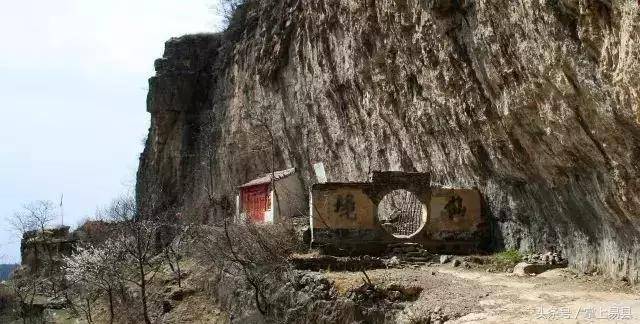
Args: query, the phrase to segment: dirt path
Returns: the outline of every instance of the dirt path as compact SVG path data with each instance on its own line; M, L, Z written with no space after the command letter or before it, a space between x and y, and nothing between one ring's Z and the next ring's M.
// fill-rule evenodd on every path
M401 284L405 286L418 286L424 289L416 301L408 305L397 321L405 323L424 322L430 315L431 323L498 323L502 324L523 323L640 323L640 295L637 288L632 287L623 282L612 282L596 276L577 276L565 269L551 270L537 276L527 277L520 277L507 273L488 273L478 269L453 268L450 264L394 269L380 269L367 271L373 282L379 284ZM357 272L330 272L324 274L334 281L339 290L343 293L362 284L362 274Z
M452 323L613 323L640 323L640 294L622 283L613 283L597 277L584 277L576 278L570 271L563 269L552 270L535 277L520 277L503 273L488 273L445 267L439 267L438 272L476 283L480 286L489 288L492 292L479 301L479 308L470 313L451 322Z

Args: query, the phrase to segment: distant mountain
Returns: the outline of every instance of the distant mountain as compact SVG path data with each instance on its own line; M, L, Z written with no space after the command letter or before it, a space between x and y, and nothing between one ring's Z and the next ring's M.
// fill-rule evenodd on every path
M8 279L11 273L15 268L19 266L18 264L0 264L0 280L4 280Z

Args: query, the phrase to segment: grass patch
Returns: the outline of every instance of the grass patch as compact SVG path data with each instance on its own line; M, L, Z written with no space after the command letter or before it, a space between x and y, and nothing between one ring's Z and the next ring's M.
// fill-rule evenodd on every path
M495 254L495 257L496 263L503 265L514 265L518 263L523 260L523 256L518 250L512 249L504 251Z

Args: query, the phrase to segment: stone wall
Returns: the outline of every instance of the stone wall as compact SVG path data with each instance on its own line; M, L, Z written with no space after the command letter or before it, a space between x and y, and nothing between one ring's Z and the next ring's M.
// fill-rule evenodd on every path
M482 214L482 201L479 191L472 189L455 189L433 188L429 185L428 176L422 182L418 180L423 174L391 172L395 177L373 177L373 182L357 183L333 183L315 184L311 189L312 201L311 212L312 242L318 246L346 249L355 252L383 251L389 244L401 242L419 243L435 252L447 252L468 253L477 252L486 237L488 229L486 220ZM423 215L420 226L410 235L394 235L390 228L385 228L382 218L386 217L380 205L385 196L399 189L407 190L416 196L420 203Z

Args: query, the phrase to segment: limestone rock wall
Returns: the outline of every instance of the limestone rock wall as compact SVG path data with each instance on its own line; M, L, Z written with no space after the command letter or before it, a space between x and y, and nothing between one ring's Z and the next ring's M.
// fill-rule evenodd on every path
M297 167L306 186L313 181L311 163L323 161L331 181L364 181L371 170L394 170L431 172L434 185L478 187L485 197L485 212L491 219L495 247L511 247L534 251L555 247L568 256L572 265L587 272L596 269L613 276L638 281L640 248L640 13L636 0L598 0L451 1L441 0L267 0L250 2L239 10L227 33L186 36L168 41L165 56L156 63L157 75L151 79L148 106L152 121L138 176L138 200L152 207L174 206L186 213L209 215L211 210L229 205L236 185L274 168Z

